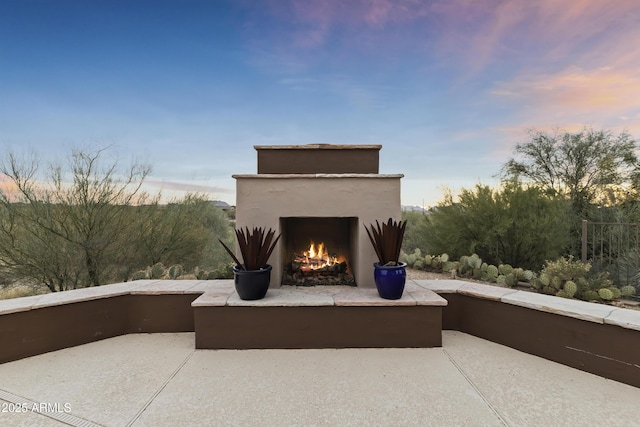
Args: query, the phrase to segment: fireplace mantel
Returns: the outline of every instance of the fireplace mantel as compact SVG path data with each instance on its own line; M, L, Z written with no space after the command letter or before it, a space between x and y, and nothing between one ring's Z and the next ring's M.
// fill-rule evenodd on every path
M327 178L340 179L359 178L374 179L403 178L404 174L331 174L320 173L316 174L235 174L231 176L235 179L282 179L301 178L310 179L319 178L323 179Z

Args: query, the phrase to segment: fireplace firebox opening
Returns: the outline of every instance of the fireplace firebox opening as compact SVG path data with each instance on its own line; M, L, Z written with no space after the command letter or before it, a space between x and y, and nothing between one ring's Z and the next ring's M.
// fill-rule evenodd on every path
M343 285L356 286L355 268L354 264L357 242L358 218L354 217L282 217L280 221L280 228L282 235L282 255L283 264L282 285L306 286L329 285Z

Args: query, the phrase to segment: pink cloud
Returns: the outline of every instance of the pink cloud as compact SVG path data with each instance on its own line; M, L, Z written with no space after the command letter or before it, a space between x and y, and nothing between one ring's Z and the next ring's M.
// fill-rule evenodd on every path
M305 23L323 27L339 24L380 27L392 22L399 22L415 20L429 8L429 2L409 0L353 0L349 1L335 0L317 0L313 1L299 0L291 0L287 2L277 2L277 7L292 11L295 19Z
M503 102L511 104L517 113L510 124L494 129L500 137L492 155L503 155L511 153L515 143L526 139L526 131L530 129L553 131L560 127L564 131L576 132L582 129L585 125L608 129L618 132L625 131L636 137L640 137L640 124L628 118L640 117L640 70L635 68L626 68L604 67L593 69L584 69L573 65L555 73L525 73L508 81L497 83L490 93Z
M334 42L331 48L385 50L420 52L427 57L435 55L439 62L465 63L468 74L473 75L499 59L510 62L535 58L541 62L555 61L563 62L567 56L579 57L578 64L584 66L618 65L635 62L640 54L637 49L628 50L628 40L640 40L640 28L637 24L640 14L636 0L619 0L612 2L597 0L575 0L568 2L553 0L522 1L502 0L473 1L469 0L436 0L432 1L410 0L272 0L262 7L251 6L255 13L253 29L252 38L257 45L256 51L268 51L284 57L287 63L296 60L303 62L312 60L305 53L316 51ZM275 21L266 28L258 23L265 21Z
M268 17L274 19L281 24L278 29L271 33L270 40L282 44L281 49L291 48L303 50L317 48L325 45L336 32L349 34L357 38L364 32L383 29L386 25L414 21L426 15L430 6L428 2L413 0L351 0L347 1L337 0L276 0L266 3L266 9L254 8L255 13L260 15L264 13ZM340 43L348 43L349 39L343 39ZM253 28L252 24L246 28Z
M623 60L635 62L639 54L637 49L628 50L629 40L640 40L640 28L637 24L640 14L636 0L621 0L614 2L605 2L598 0L580 0L565 2L554 0L538 0L534 2L503 0L477 2L464 0L436 1L431 9L430 21L439 27L438 40L432 44L442 58L452 57L467 64L471 76L499 59L511 63L528 59L543 65L551 61L564 62L568 56L578 58L581 65L598 66L609 64L621 65Z
M15 184L10 178L3 174L0 174L0 192L4 193L10 200L14 200L16 194L17 188Z
M563 114L563 112L580 113L605 112L609 114L613 113L619 116L631 110L640 109L640 72L636 70L620 70L609 67L587 70L575 66L571 66L556 73L525 74L507 82L498 83L492 93L496 96L525 103L531 108L538 108L553 109L554 114Z
M171 181L157 180L148 179L144 182L148 186L171 191L184 192L214 193L231 194L235 192L231 189L220 187L200 184Z
M609 67L588 70L572 66L555 73L526 73L511 80L496 84L491 94L495 97L515 106L521 121L535 127L545 125L562 123L564 127L572 123L586 124L591 123L616 129L628 129L635 124L624 118L636 116L640 110L640 71L636 69L620 69Z

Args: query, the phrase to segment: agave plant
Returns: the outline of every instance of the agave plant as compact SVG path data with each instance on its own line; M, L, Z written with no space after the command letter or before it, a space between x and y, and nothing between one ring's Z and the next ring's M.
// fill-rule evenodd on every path
M370 230L365 224L365 228L379 260L379 265L384 266L393 266L398 265L403 238L407 222L401 221L395 222L390 217L387 223L382 222L382 226L376 219L376 225L370 223Z
M274 239L275 232L271 228L267 231L263 228L254 228L250 231L248 227L244 229L236 229L235 231L243 261L245 262L240 262L233 252L219 239L220 242L240 269L245 270L258 270L266 266L268 260L280 237L280 234Z

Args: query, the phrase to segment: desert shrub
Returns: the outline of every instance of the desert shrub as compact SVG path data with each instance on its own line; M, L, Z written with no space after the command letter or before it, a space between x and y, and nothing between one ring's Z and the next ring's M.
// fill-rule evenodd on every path
M446 193L443 201L426 216L425 238L429 254L446 252L456 259L471 253L475 253L489 264L508 264L531 270L538 271L547 259L554 259L560 256L564 248L568 245L569 229L566 219L569 207L566 200L549 196L536 187L524 187L519 181L505 182L498 190L479 183L473 190L463 189L455 202L451 192Z
M402 249L407 253L413 253L415 249L426 249L428 245L428 235L426 214L418 211L406 211L402 213L402 219L407 222L404 237Z

